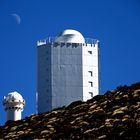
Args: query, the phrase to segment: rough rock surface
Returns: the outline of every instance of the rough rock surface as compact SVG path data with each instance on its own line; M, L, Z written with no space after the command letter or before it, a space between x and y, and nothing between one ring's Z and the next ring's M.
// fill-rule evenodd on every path
M113 91L109 91L103 95L96 96L92 99L86 102L78 101L71 103L69 106L56 109L50 112L45 113L36 115L32 115L22 120L13 122L9 121L3 126L0 127L0 139L11 139L18 140L22 139L29 140L33 139L36 140L40 139L55 140L78 140L76 139L86 140L140 140L140 83L137 83L130 86L121 86L117 88L117 89Z

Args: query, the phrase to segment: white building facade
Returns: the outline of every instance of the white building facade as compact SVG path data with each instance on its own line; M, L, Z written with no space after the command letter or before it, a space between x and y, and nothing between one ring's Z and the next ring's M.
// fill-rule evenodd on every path
M69 104L74 101L80 100L85 101L92 98L94 96L99 94L99 54L98 56L99 48L99 41L95 39L85 39L81 33L75 30L68 29L62 32L55 38L49 38L45 40L38 41L37 46L38 63L37 65L38 69L37 84L37 107L38 113L49 111L55 108L61 107Z

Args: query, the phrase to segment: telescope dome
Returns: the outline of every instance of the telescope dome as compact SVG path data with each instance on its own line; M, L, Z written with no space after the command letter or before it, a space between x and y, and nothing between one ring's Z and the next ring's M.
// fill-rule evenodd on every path
M17 102L17 100L23 102L24 101L23 97L17 92L16 91L9 93L4 99L7 101L11 101L12 99L12 101L16 100Z
M85 40L82 34L78 31L70 29L67 29L65 30L58 35L55 41L55 42L62 43L85 43Z

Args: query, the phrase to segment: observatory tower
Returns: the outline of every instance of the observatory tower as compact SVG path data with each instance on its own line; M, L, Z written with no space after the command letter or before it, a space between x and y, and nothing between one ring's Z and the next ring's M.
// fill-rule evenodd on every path
M80 32L70 29L68 29L61 32L57 37L53 38L50 37L44 40L37 41L37 57L38 62L37 67L38 67L37 86L37 103L38 113L49 111L55 108L64 106L69 104L74 101L79 100L85 101L92 98L94 96L99 94L99 70L98 59L99 41L96 39L88 39L84 38Z
M12 92L8 94L9 95L5 97L4 95L4 98L3 103L5 110L7 113L7 121L10 120L17 121L15 120L20 120L21 118L21 113L23 110L25 104L25 100L23 98L19 93L15 91L16 92Z

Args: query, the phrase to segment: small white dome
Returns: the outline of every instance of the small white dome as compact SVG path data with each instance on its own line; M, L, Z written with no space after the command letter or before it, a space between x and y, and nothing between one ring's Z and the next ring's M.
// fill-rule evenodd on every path
M9 95L4 98L6 101L17 100L23 102L24 100L22 96L17 92L15 91L16 92L12 92L8 94Z
M68 30L65 30L58 35L55 41L55 42L68 43L85 43L85 40L82 34L78 31L70 29L66 29Z

